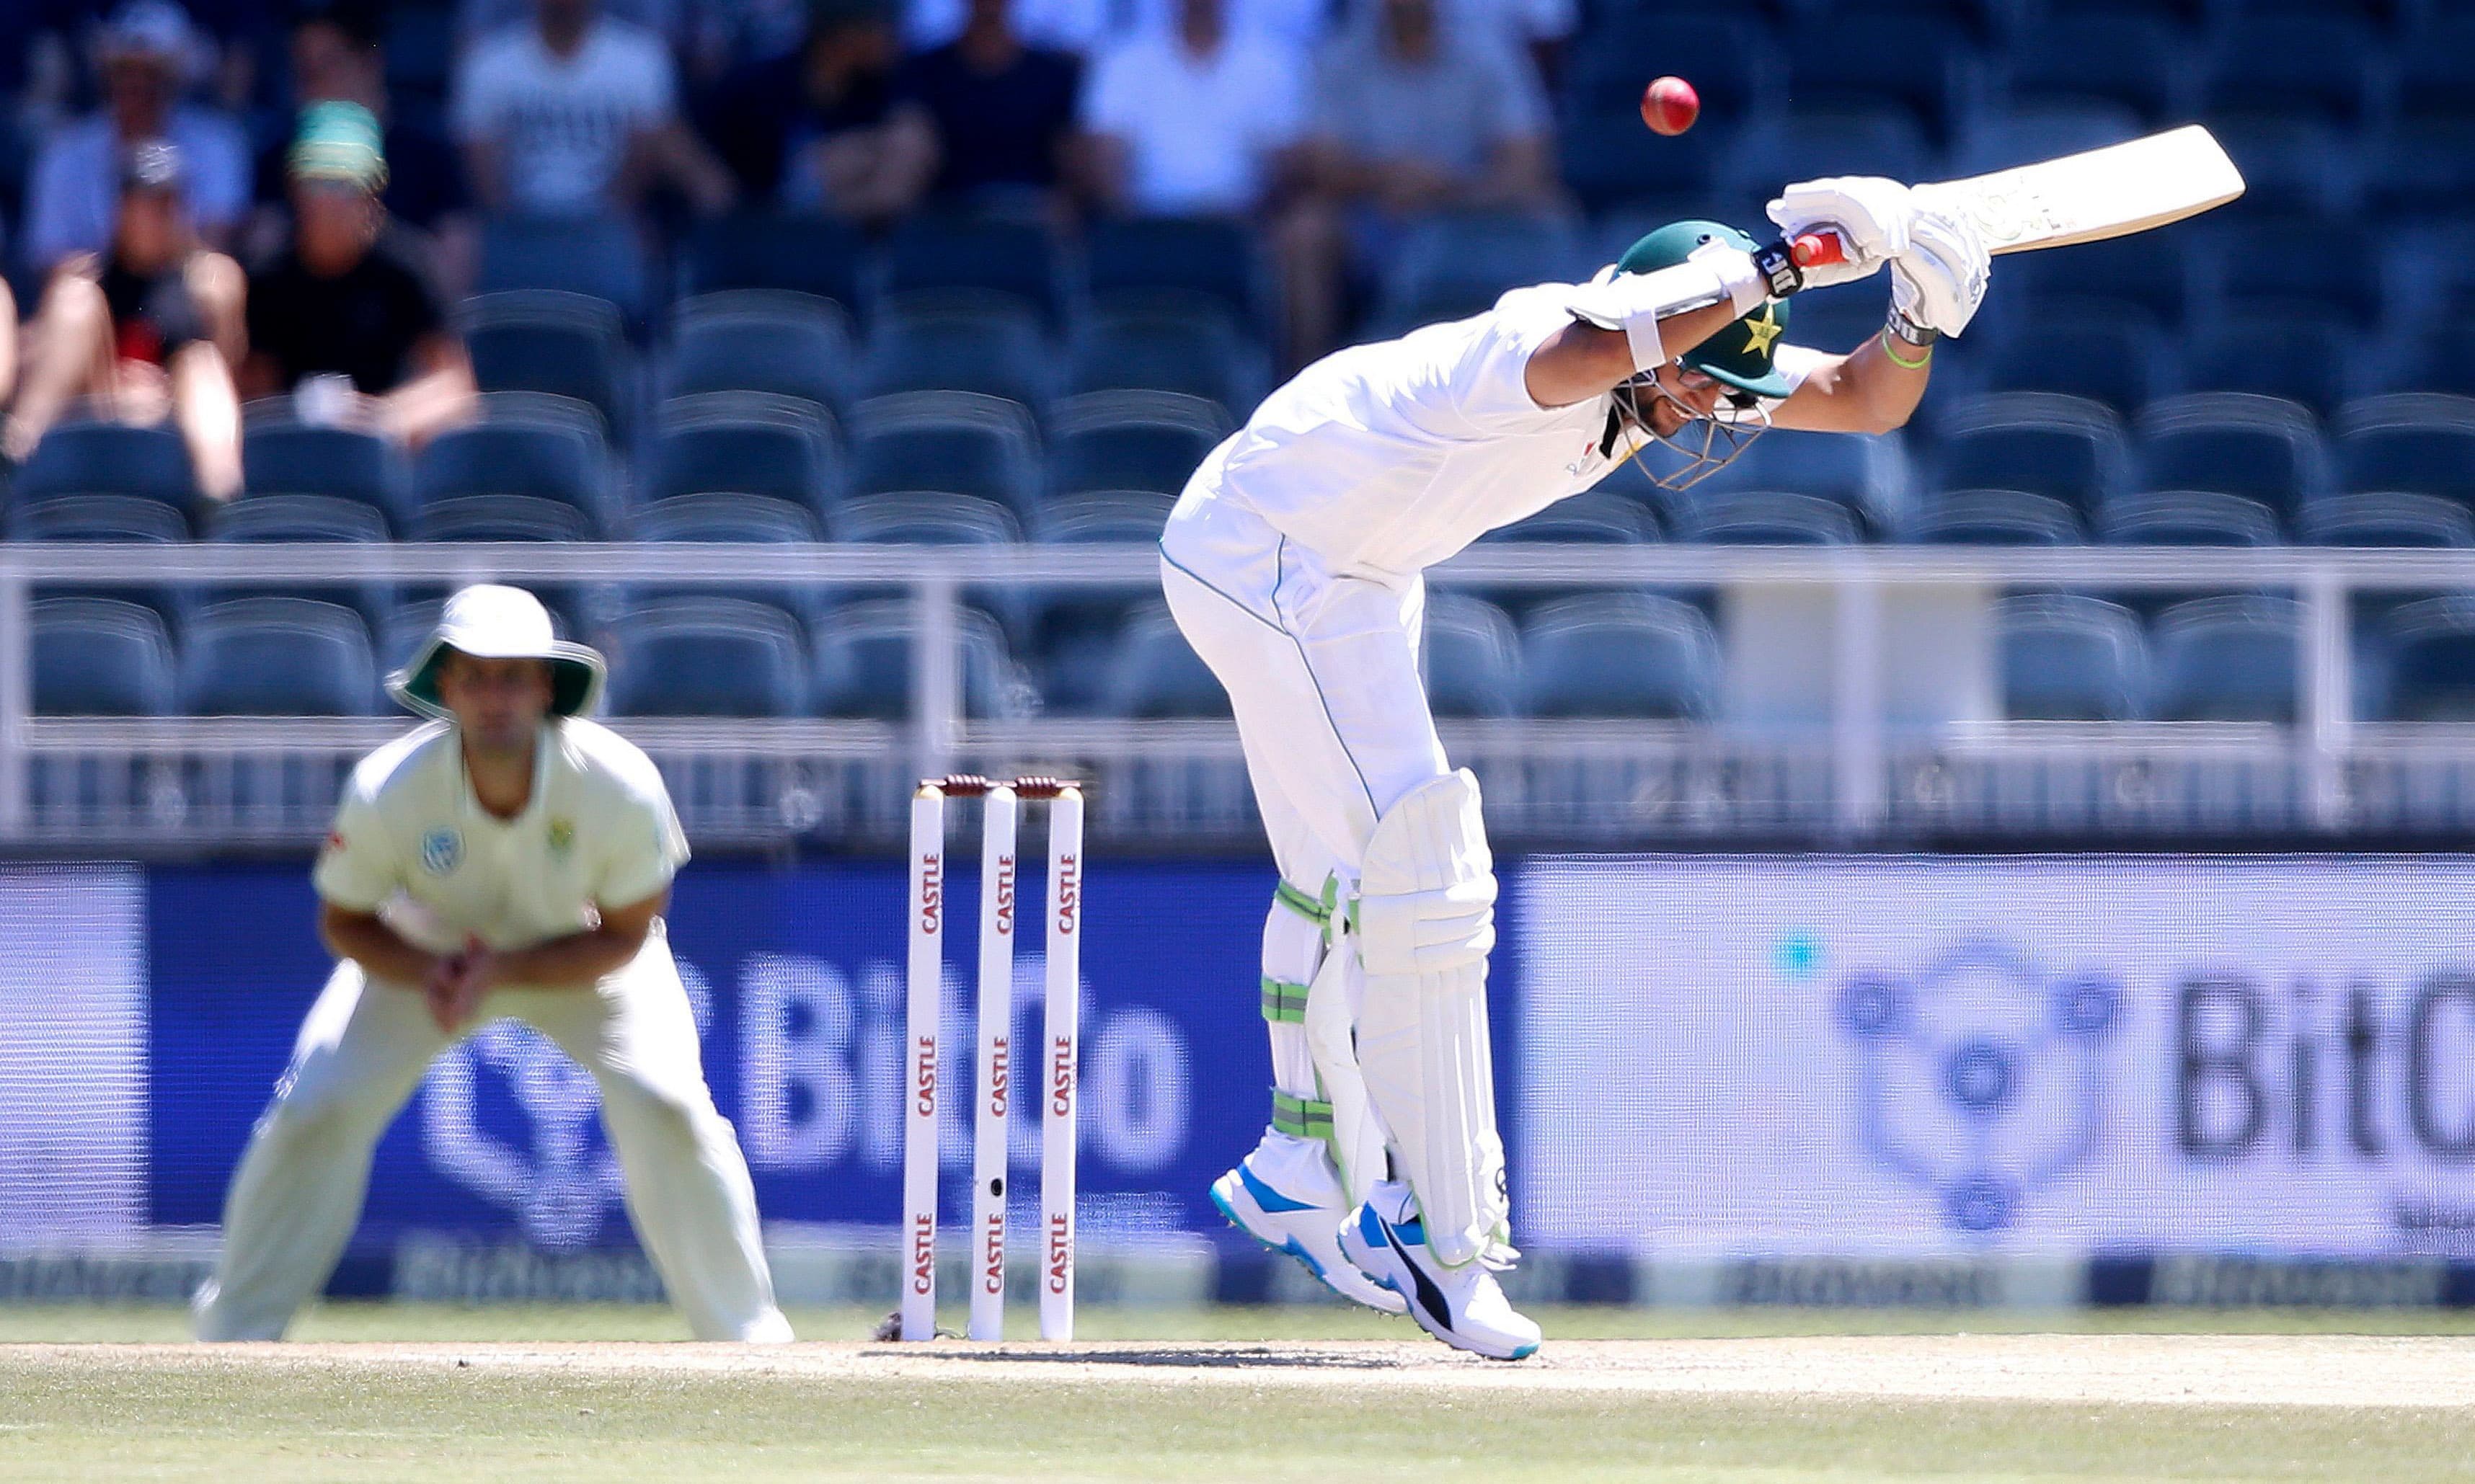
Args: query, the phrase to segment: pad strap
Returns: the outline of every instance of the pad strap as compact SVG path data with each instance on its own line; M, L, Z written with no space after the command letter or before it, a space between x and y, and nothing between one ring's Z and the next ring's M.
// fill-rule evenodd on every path
M1304 1024L1309 985L1283 981L1268 974L1261 978L1262 1014L1265 1021L1277 1024Z
M1272 1096L1273 1107L1272 1127L1275 1131L1297 1137L1330 1142L1334 1133L1332 1105L1326 1101L1301 1098L1274 1089Z
M1336 875L1328 875L1319 898L1283 878L1276 884L1275 904L1286 908L1307 919L1321 931L1325 945L1329 947L1333 938L1335 917L1339 906L1340 884Z

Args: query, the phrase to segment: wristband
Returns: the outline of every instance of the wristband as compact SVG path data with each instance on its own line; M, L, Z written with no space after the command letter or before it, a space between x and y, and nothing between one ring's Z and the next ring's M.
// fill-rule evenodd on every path
M1900 343L1900 337L1896 336L1890 327L1886 326L1879 336L1881 345L1886 356L1895 364L1904 369L1921 370L1929 365L1932 357L1932 351L1929 345L1913 360L1904 357L1896 347Z
M1929 349L1941 336L1941 331L1915 321L1894 304L1888 315L1885 328L1888 332L1911 346Z
M1796 263L1793 251L1783 239L1778 239L1754 249L1751 255L1754 265L1766 280L1771 298L1784 299L1803 288L1803 276Z

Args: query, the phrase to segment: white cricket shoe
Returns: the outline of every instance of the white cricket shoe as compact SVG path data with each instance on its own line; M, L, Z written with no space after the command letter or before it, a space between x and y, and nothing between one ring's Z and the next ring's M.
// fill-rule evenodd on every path
M1211 1185L1210 1198L1229 1221L1271 1250L1296 1258L1328 1287L1344 1298L1394 1316L1407 1312L1403 1298L1352 1266L1340 1252L1336 1233L1348 1212L1348 1203L1325 1147L1319 1142L1267 1130L1258 1148Z
M1405 1182L1385 1181L1338 1232L1341 1253L1352 1264L1407 1300L1409 1315L1431 1335L1456 1348L1494 1359L1518 1360L1534 1353L1543 1340L1538 1325L1511 1308L1485 1255L1456 1268L1442 1265L1428 1247L1414 1200Z

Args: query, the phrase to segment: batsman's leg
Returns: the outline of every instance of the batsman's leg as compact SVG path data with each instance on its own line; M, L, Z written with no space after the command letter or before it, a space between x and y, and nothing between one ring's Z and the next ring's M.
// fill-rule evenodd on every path
M321 1290L359 1216L375 1144L449 1037L437 1030L417 991L366 982L356 963L338 964L302 1027L290 1064L253 1133L227 1195L222 1246L214 1274L192 1300L194 1330L202 1341L280 1340L297 1310Z
M716 1109L702 1072L693 1010L659 926L636 960L589 995L571 991L527 991L507 997L510 1010L536 1026L595 1075L602 1094L602 1119L622 1162L629 1219L698 1339L778 1344L793 1337L774 1299L750 1177L733 1128Z

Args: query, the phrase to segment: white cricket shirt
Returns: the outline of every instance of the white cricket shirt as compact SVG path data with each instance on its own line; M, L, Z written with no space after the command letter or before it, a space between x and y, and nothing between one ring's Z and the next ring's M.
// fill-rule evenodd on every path
M312 878L321 899L350 911L377 912L409 941L435 953L457 949L470 933L499 951L519 949L588 929L598 921L598 908L633 906L663 889L690 853L659 771L640 749L596 722L569 718L543 728L530 798L516 818L501 819L482 808L468 782L456 729L445 721L429 723L366 757L355 769Z
M1398 581L1456 553L1482 535L1595 485L1634 445L1623 436L1602 452L1611 400L1606 395L1561 408L1539 408L1524 380L1530 356L1574 318L1566 307L1574 286L1550 283L1507 291L1486 314L1422 328L1399 339L1345 349L1312 364L1268 397L1241 428L1209 455L1188 484L1188 499L1225 499L1253 511L1283 535L1316 552L1333 573ZM1823 357L1782 344L1775 353L1777 366L1797 381Z

